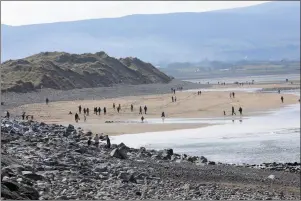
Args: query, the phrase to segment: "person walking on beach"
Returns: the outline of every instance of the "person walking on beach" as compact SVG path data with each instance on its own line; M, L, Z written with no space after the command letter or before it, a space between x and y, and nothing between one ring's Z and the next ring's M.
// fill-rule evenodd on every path
M242 114L242 107L239 107L239 110L241 116Z
M80 104L78 108L79 108L79 114L81 114L82 108Z
M76 112L75 117L76 124L77 122L78 124L79 116Z
M200 94L198 90L197 94L199 95Z
M175 96L174 100L176 103L177 98Z
M280 88L278 91L278 94L280 94Z
M174 88L173 92L175 95L176 90Z
M99 143L99 135L97 133L94 138L95 145L98 149Z
M142 107L140 106L139 110L139 114L142 114Z
M232 117L235 113L236 116L235 110L233 105L232 107Z
M202 92L200 90L199 94L200 96Z
M223 110L224 116L226 116L226 112L224 111Z
M118 114L120 110L120 106L119 108L120 105L117 107L117 110Z
M144 121L144 117L142 115L141 120L143 124Z
M48 97L47 99L46 97L46 105L48 105L49 101Z
M145 104L144 111L146 115L147 109L146 105Z
M89 108L86 109L87 116L89 116Z
M103 108L104 114L105 116L106 114L106 107Z
M133 112L133 104L131 104L131 112Z
M172 102L174 102L174 97L172 95Z
M235 94L236 93L232 92L232 97L235 98Z
M84 115L86 115L86 108L83 109Z
M113 108L115 111L115 103L113 103Z
M284 99L282 95L281 98L282 104L284 101Z

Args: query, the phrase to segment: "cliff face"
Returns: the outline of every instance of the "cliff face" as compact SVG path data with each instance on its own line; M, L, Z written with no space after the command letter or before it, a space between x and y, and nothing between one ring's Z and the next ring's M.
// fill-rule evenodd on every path
M109 56L104 52L98 52L94 54L71 54L63 52L44 52L23 59L15 60L10 60L2 63L1 68L2 73L1 78L2 82L1 89L3 91L26 92L41 88L50 88L62 90L66 90L78 88L88 88L106 86L111 86L115 84L131 84L168 83L172 79L158 70L152 64L144 62L136 58L127 58L117 59Z

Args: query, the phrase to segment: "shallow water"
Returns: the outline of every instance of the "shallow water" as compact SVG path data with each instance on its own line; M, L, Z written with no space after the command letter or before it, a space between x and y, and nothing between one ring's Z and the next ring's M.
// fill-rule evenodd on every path
M222 124L202 128L171 131L124 135L112 137L112 142L117 143L123 142L129 146L137 148L143 146L150 149L156 149L173 148L176 153L185 153L191 155L205 156L210 160L228 163L238 163L259 164L265 162L300 162L300 104L296 104L274 111L270 111L263 115L259 116L254 116L247 119L244 119L242 123L237 120L233 121L226 121L220 119L194 119L194 121L209 121L222 123ZM177 121L181 123L193 120L178 119L178 120L173 119L169 121ZM296 94L300 95L300 92L286 92ZM153 122L161 121L159 119L155 120L149 120ZM223 123L218 121L224 121Z
M221 91L225 92L229 91L234 92L238 92L238 91L242 92L246 92L251 93L256 92L262 90L262 88L241 88L238 87L234 88L216 88L218 89L206 88L196 89L186 90L183 92L195 92L199 91L206 92L216 92L214 91L221 92Z
M300 80L300 74L287 74L285 75L270 75L254 76L250 76L232 77L217 78L199 79L193 79L185 80L183 81L188 81L190 82L206 84L207 82L212 83L224 82L228 83L241 82L250 82L254 79L255 83L268 83L277 81L281 81L285 82L285 79L294 80Z

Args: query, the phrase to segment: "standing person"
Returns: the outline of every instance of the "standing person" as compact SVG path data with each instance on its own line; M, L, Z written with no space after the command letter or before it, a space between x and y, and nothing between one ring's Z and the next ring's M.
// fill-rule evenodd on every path
M94 138L95 146L98 147L99 145L99 135L97 133Z
M173 92L175 95L175 91L176 91L174 88Z
M242 114L242 107L239 107L239 110L241 116Z
M75 117L76 124L77 122L78 124L79 116L76 112Z
M235 97L235 93L233 91L232 95L234 99Z
M83 109L84 115L86 115L86 108Z
M144 111L146 115L147 109L146 105L145 104Z
M106 107L103 108L104 114L105 116L106 114Z
M106 135L107 146L108 150L111 146L110 140L108 135Z
M115 111L115 103L113 103L113 108Z
M140 106L139 110L139 114L142 114L142 107Z
M78 106L79 110L79 114L81 114L82 107L81 106L81 105Z
M88 117L89 115L89 108L86 109L87 115Z
M92 145L91 144L92 137L89 137L88 141L87 142L88 146Z
M174 102L174 97L172 95L172 102Z
M118 108L119 106L119 110L121 110L121 105L119 103Z
M22 116L22 120L26 119L25 118L25 112L23 112Z
M200 90L200 96L202 92Z
M199 96L199 91L197 92L198 94Z
M48 97L47 99L46 97L46 105L48 105L49 101Z
M96 112L96 108L94 107L93 113L95 114Z
M10 117L10 114L7 110L6 117L7 118L9 119Z
M164 110L161 115L162 120L164 123L165 115Z
M284 101L284 99L282 95L281 98L282 104Z
M117 112L119 113L120 109L119 105L117 108Z
M278 91L278 94L280 94L280 88Z
M226 116L226 112L224 111L223 110L224 116Z
M133 104L131 104L131 112L133 112Z
M175 96L174 100L176 103L177 98Z
M101 113L101 109L102 108L98 107L98 112L99 116Z
M236 116L235 110L233 105L232 108L232 117L234 113Z
M144 121L144 117L142 115L141 120L143 124Z

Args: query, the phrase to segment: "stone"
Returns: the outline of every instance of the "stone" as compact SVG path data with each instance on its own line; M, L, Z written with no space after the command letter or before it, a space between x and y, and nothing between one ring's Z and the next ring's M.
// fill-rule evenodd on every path
M128 158L127 153L127 151L125 147L123 145L122 147L116 148L111 151L110 155L111 157L115 157L121 159L126 159Z
M202 163L207 163L208 162L207 157L206 159L203 155L202 157L201 155L200 160Z
M106 172L108 169L108 164L106 163L102 164L98 164L94 169L94 172Z
M39 181L37 180L42 180L45 178L41 175L37 175L39 174L32 173L29 171L25 171L23 172L27 172L29 173L24 173L22 172L25 177L30 179L32 180Z
M128 182L137 183L137 182L133 174L130 174L122 172L117 176L117 178L122 180L122 182Z

